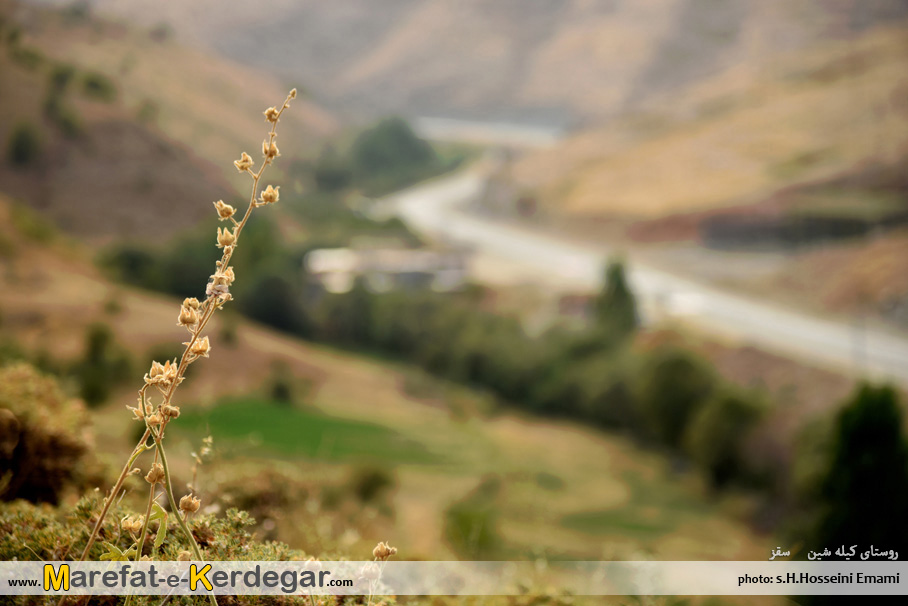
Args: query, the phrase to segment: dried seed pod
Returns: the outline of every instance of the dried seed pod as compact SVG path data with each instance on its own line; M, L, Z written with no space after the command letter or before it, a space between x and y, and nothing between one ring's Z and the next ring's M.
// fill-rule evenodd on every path
M134 516L130 515L123 518L120 523L121 528L125 531L135 535L141 532L144 522L144 516Z
M219 200L213 203L218 213L220 220L226 220L231 218L235 213L235 208L230 205L224 203L223 200Z
M203 357L208 357L210 349L209 337L205 336L205 337L197 339L194 341L190 348L190 352L195 355Z
M183 326L192 326L196 324L199 319L198 313L194 308L183 305L181 308L178 320L178 325Z
M280 155L279 150L276 144L273 141L265 140L264 139L262 149L263 155L267 161L272 160Z
M379 560L385 560L390 557L397 553L397 549L391 546L384 542L379 542L373 550L373 557Z
M250 169L254 164L253 160L246 152L242 152L240 159L235 161L234 163L236 167L239 172L244 172Z
M152 484L160 483L164 479L165 475L163 466L159 463L154 463L153 465L145 477L146 481Z
M217 241L219 249L220 248L231 246L236 242L236 237L234 231L227 228L218 228L217 237Z
M272 185L268 185L266 189L261 192L260 197L261 202L265 204L273 204L279 200L279 187L275 189Z
M266 121L273 123L277 123L280 113L275 107L269 107L264 113Z
M186 562L191 561L192 557L191 553L189 551L183 550L178 555L177 561L184 562Z
M181 412L179 407L167 404L161 407L161 414L166 418L174 419L179 417Z
M185 495L180 499L179 506L180 510L186 513L193 513L197 511L200 507L200 499L197 498L191 495Z

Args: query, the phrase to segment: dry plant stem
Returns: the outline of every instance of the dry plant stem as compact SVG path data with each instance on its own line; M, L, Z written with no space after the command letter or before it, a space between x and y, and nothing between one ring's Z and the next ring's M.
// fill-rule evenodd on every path
M156 484L151 484L150 488L148 501L144 519L142 529L136 544L136 551L135 561L140 563L142 552L144 547L149 518L151 513L152 505L154 500ZM128 594L125 601L125 606L129 606L132 602L133 594ZM158 455L156 450L154 462L157 462ZM162 520L161 523L166 523L166 520Z
M184 519L180 514L172 490L169 470L162 444L165 429L171 418L164 416L157 431L153 430L146 413L146 392L149 382L140 391L140 412L146 423L146 430L120 475L118 480L105 502L79 561L84 561L97 538L100 529L109 511L115 496L119 491L132 465L138 456L148 448L146 443L150 435L154 437L156 452L155 459L160 456L165 475L165 490L172 510L181 528L186 535L196 559L202 561L201 553ZM231 215L230 219L235 227L233 233L233 242L225 246L216 274L221 275L229 266L229 262L238 243L239 237L255 208L268 202L276 202L276 196L271 200L263 200L260 205L256 200L260 179L277 154L277 149L273 147L277 124L282 114L296 94L295 88L290 93L279 110L270 107L265 117L272 123L267 142L263 147L265 157L258 171L253 173L248 164L244 169L238 162L236 166L249 174L253 180L249 205L241 221L237 222ZM170 406L177 387L182 381L189 365L200 357L192 351L214 313L230 298L229 294L212 290L201 305L202 315L190 331L190 336L174 375L166 389L160 389L164 400L157 408L161 410L166 406ZM137 544L136 562L140 560L155 490L153 483L150 493L142 534ZM209 595L212 605L217 606L215 596ZM249 156L244 151L242 161ZM60 606L65 602L65 596L59 602ZM270 147L274 153L267 153Z
M166 455L161 445L161 438L155 435L155 441L164 471L164 486L170 505L172 511L187 539L193 552L195 560L199 562L205 561L191 531L188 526L185 519L179 513L179 508L174 498L171 483L169 468L167 461ZM214 594L208 594L209 601L212 606L217 606L217 601Z
M119 491L137 457L146 449L145 444L151 433L147 428L144 434L137 444L130 458L125 465L117 482L107 498L97 521L80 558L79 561L85 560L98 535L101 526L113 502L114 497Z
M143 525L137 544L137 551L135 559L136 562L141 561L141 557L145 542L146 534L148 527L149 518L151 514L152 507L154 500L156 488L156 484L151 484L149 494ZM154 463L156 463L158 459L158 452L156 448ZM161 523L166 523L166 521L162 521Z

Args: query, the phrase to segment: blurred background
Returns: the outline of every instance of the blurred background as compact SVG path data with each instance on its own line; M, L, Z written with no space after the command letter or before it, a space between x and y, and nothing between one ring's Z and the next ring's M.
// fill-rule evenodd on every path
M266 181L282 187L279 205L255 215L234 258L236 301L213 324L211 358L193 366L178 399L184 413L172 428L180 475L198 489L210 514L240 506L256 518L256 536L283 541L312 555L366 556L377 540L389 540L405 559L765 559L778 547L801 559L810 550L855 543L908 550L908 458L902 411L908 366L908 3L902 0L407 0L124 2L1 2L0 15L0 373L6 372L3 426L3 498L63 505L108 479L139 434L127 411L149 362L179 356L178 300L202 294L216 257L214 199L245 209L246 182L231 164L241 151L255 152L267 126L261 114L295 86L301 94L278 128L281 156ZM72 408L88 418L53 428L79 453L59 462L12 431ZM44 375L56 386L40 393L13 384Z

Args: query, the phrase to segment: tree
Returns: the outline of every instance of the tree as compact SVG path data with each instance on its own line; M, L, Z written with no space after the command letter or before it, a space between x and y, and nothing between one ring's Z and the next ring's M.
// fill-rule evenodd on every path
M313 171L313 178L318 189L324 191L332 192L342 190L350 184L351 180L351 172L346 160L339 155L332 145L324 148L320 154L315 164Z
M95 406L104 402L115 385L128 377L130 370L130 363L128 355L116 342L112 331L108 325L101 323L94 323L88 327L85 339L85 350L83 358L76 366L75 373L80 383L80 396L89 406Z
M679 448L685 431L691 419L709 398L716 386L716 379L710 367L692 353L679 348L670 347L658 350L651 355L643 369L640 380L640 398L642 409L649 431L664 444L672 448Z
M908 514L908 444L903 432L903 420L893 387L862 384L850 402L837 416L828 469L820 481L819 500L820 512L814 539L817 548L858 545L865 549L872 545L880 549L894 549L903 553L908 552L908 525L902 523Z
M713 486L722 487L737 479L743 478L747 472L747 465L743 453L744 440L762 416L764 409L761 402L748 394L734 389L726 389L711 398L696 414L689 425L685 437L686 450L695 462L708 476Z
M638 318L635 298L627 282L623 263L619 260L613 258L607 265L604 282L602 290L595 303L596 319L600 325L611 330L619 337L631 336L638 326Z
M429 143L417 136L406 121L400 118L389 118L381 121L373 127L365 130L355 139L350 151L350 161L355 179L368 195L380 195L407 184L421 177L425 177L438 163L437 156Z

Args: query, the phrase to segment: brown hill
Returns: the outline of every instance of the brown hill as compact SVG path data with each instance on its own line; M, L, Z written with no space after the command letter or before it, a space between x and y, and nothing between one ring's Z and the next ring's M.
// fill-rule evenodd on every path
M8 56L0 55L0 87L15 94L0 96L0 140L5 145L0 163L0 189L50 217L56 224L71 233L92 238L115 236L146 236L172 233L175 228L198 221L204 212L198 204L185 204L186 200L230 196L233 190L229 182L206 161L200 159L189 149L152 128L138 123L120 107L68 95L65 110L77 124L77 133L66 134L54 120L47 117L41 109L45 101L47 76L44 70L29 71L11 62ZM26 164L17 164L11 157L12 132L27 127L37 141L37 152Z
M553 149L530 155L515 166L514 175L527 187L536 188L553 209L573 215L648 219L761 201L780 188L842 174L867 160L886 165L900 164L908 150L908 41L904 25L870 31L853 40L827 44L819 48L783 57L763 72L732 70L667 98L653 112L627 115L603 127L576 136Z
M247 188L231 164L243 149L254 152L267 128L260 112L283 99L287 89L274 78L179 45L163 34L48 10L15 9L13 3L1 3L0 12L5 18L4 33L20 32L0 49L0 141L5 149L0 166L0 189L49 215L58 225L75 234L97 238L116 236L161 237L199 221L208 211L197 201L238 196L236 187ZM299 110L282 122L282 138L293 140L293 148L309 154L336 128L333 118L312 103L302 99ZM28 124L39 140L40 154L27 164L16 164L7 157L11 134L22 123ZM72 70L67 83L55 92L51 83L54 72ZM88 78L101 83L102 94L87 94Z

